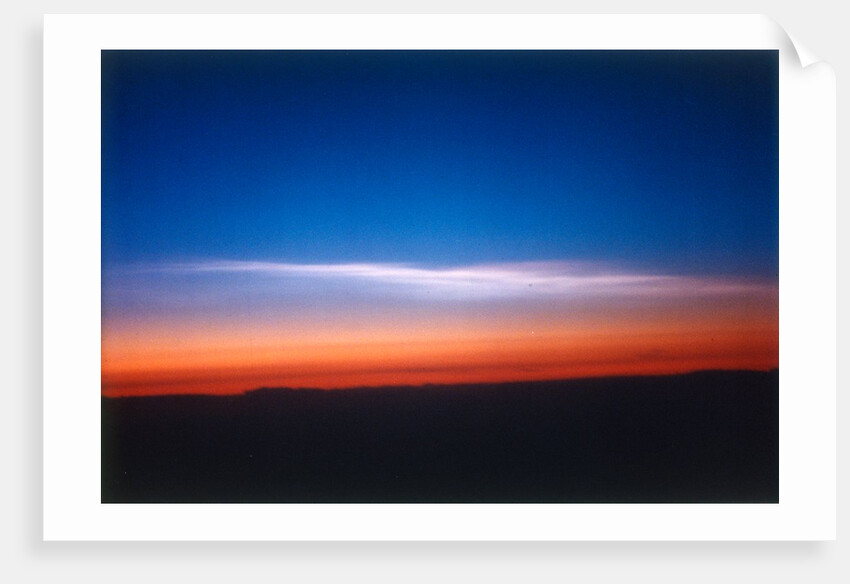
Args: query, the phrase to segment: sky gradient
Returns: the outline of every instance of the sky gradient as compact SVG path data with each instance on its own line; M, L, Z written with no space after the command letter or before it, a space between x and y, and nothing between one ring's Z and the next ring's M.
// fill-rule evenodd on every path
M105 51L102 60L102 391L103 395L146 395L167 392L237 392L263 386L318 387L444 383L679 372L710 368L770 368L778 366L778 66L776 52L369 51L239 52Z

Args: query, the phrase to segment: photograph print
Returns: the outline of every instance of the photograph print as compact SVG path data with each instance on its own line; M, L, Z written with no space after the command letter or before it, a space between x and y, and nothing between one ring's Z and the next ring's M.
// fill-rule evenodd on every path
M101 503L779 503L779 248L778 51L366 50L210 51L101 51Z

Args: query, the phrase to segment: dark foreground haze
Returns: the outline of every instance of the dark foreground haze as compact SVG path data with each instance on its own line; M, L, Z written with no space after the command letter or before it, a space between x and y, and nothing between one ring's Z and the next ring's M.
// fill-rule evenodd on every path
M778 502L778 372L698 372L685 375L449 386L323 390L262 389L235 396L173 396L102 399L102 502L293 503L325 502L546 503L671 503L675 502L762 503Z

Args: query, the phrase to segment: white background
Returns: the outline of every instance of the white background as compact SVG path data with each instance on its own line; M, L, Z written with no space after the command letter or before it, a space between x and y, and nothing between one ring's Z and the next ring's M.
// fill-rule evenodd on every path
M381 581L393 575L416 581L436 578L545 581L569 577L597 581L617 581L645 577L658 582L744 580L837 582L849 578L850 552L838 542L810 543L712 543L382 544L170 543L74 544L41 542L41 366L41 255L42 249L41 204L41 13L116 11L116 4L105 2L78 3L72 9L62 2L33 2L3 9L0 25L5 86L2 92L2 190L0 194L0 251L3 260L2 355L10 375L5 381L6 397L0 425L3 464L0 577L33 581L63 581L80 578L126 582L187 579L216 582L238 579L264 580L333 581L358 577ZM692 12L765 12L812 52L834 65L838 79L839 110L847 65L846 14L836 13L832 2L813 1L805 3L722 2L706 3L642 2L642 11L671 12L694 6ZM523 11L634 12L629 2L526 3L487 3L488 11L511 12L519 4ZM228 12L228 3L172 2L121 2L121 12ZM477 11L483 7L474 3L405 3L411 12ZM243 0L237 7L246 12L296 11L304 5ZM312 2L309 11L346 11L346 4ZM847 450L841 423L847 421L846 408L838 410L839 455ZM390 5L360 3L359 10L385 11ZM841 143L843 119L839 112L839 169L844 159ZM846 374L838 369L839 407ZM841 201L843 181L839 172L839 213L845 209ZM839 493L847 466L839 463ZM845 287L843 270L839 270L839 298ZM839 320L839 364L844 354Z
M833 200L834 150L823 135L834 130L833 75L823 62L803 70L782 28L762 16L417 15L304 16L294 15L131 16L53 15L45 20L44 101L44 465L44 539L52 541L133 540L433 541L451 539L467 541L614 540L822 540L834 537L834 308L835 304ZM653 48L779 48L780 202L780 501L778 505L256 505L101 505L99 497L99 397L98 393L100 336L99 111L101 48L157 49L184 48Z

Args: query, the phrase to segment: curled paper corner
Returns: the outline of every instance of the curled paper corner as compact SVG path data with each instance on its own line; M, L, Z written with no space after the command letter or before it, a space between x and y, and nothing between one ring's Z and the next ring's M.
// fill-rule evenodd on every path
M810 66L818 63L828 65L825 61L818 56L805 45L796 37L792 35L778 22L768 17L765 17L771 22L777 33L781 38L777 44L782 49L790 54L796 55L796 60L802 69L808 68Z
M812 52L796 38L786 32L787 35L792 48L795 52L802 68L806 68L810 65L821 62L823 61Z

